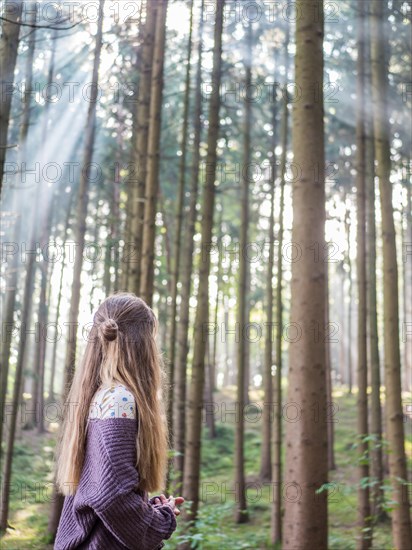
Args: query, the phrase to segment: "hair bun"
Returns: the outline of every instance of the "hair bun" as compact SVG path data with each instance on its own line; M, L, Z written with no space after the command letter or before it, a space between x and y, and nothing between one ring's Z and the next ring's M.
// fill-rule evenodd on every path
M113 341L117 338L118 334L118 326L115 320L113 319L108 319L101 323L99 328L101 334L105 340L109 341Z

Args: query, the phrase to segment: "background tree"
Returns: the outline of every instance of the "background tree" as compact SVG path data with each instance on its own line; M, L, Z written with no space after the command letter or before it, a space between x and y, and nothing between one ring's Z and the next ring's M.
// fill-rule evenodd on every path
M371 545L369 487L363 487L362 480L369 478L369 446L367 441L368 431L367 375L367 312L366 299L367 295L366 282L366 179L367 175L366 166L365 98L364 94L365 88L365 10L364 3L360 1L358 5L358 32L357 87L357 120L356 135L357 157L357 269L358 295L358 360L357 373L358 395L358 426L359 476L359 502L358 507L360 534L357 548L368 549Z
M202 225L200 246L201 254L199 269L199 277L196 315L194 327L194 345L191 377L188 404L187 434L185 452L183 491L191 502L190 511L191 519L196 518L199 502L200 456L200 435L205 364L205 321L209 316L209 306L208 302L210 263L210 245L212 236L215 194L215 184L217 157L217 144L219 129L220 90L221 74L222 38L224 0L216 2L216 10L214 38L212 84L215 92L211 94L209 112L209 125L207 143L207 154L205 166L201 213Z
M301 411L301 421L287 424L286 435L285 482L294 484L301 490L299 503L286 501L283 537L283 548L327 548L327 503L325 494L316 495L316 491L327 481L327 443L325 427L314 419L312 407L314 402L321 412L325 410L326 402L325 348L324 339L325 299L325 272L322 252L318 259L310 253L314 243L323 252L325 242L324 135L322 89L323 75L323 2L315 2L316 19L311 8L305 1L298 1L297 6L301 15L296 22L295 82L302 93L301 101L294 103L293 118L293 141L294 161L300 169L300 175L293 184L293 230L292 241L298 244L303 253L301 260L292 264L291 301L291 322L297 325L300 337L290 345L288 387L288 402L300 403ZM319 338L313 338L313 330L319 330ZM315 97L313 90L319 92Z
M150 306L153 298L154 258L154 250L156 219L156 209L158 189L159 156L161 118L161 110L163 87L163 72L165 49L165 28L168 0L160 0L156 5L156 26L151 83L150 106L147 152L147 172L145 186L145 198L144 219L142 243L140 295Z
M392 513L393 544L400 548L408 546L411 536L411 527L408 492L405 483L407 476L404 437L403 413L401 391L401 368L399 330L398 276L396 248L396 236L393 215L391 176L390 127L388 109L387 53L382 38L386 36L386 25L384 19L384 4L378 0L372 0L371 31L372 92L373 103L376 168L379 183L382 219L383 274L384 288L384 350L386 397L386 429L389 446L391 450L389 461L390 475L394 493L393 499L396 503Z
M0 43L0 85L2 91L0 105L0 191L1 193L4 173L4 165L6 153L8 145L7 138L12 97L9 89L13 86L19 39L21 25L17 24L21 19L23 4L22 0L13 1L6 0L4 7L4 12L5 16L2 22L2 33ZM7 89L9 93L5 93Z

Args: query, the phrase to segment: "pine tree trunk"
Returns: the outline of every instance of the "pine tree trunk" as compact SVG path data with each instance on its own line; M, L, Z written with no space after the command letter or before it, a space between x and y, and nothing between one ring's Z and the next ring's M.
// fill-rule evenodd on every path
M403 415L401 389L401 370L399 328L398 277L396 247L396 237L393 214L391 172L390 131L388 99L388 79L386 43L386 11L381 0L372 0L371 33L372 88L374 122L375 148L380 194L382 223L384 300L384 333L386 398L385 403L387 437L391 453L389 457L389 469L393 491L393 499L396 503L392 513L392 529L393 543L396 548L409 548L411 540L411 527L408 488L404 483L407 479Z
M352 341L352 288L353 284L352 277L351 245L350 228L350 214L348 209L345 218L345 223L347 242L348 281L349 284L348 293L349 298L347 312L347 324L348 328L346 349L347 369L347 376L348 392L350 396L352 393L353 380L352 357L351 343Z
M6 282L5 295L5 307L3 321L3 327L4 333L2 345L1 360L0 385L0 451L3 438L3 429L4 415L7 393L11 344L14 325L14 315L18 282L18 276L19 264L18 260L19 256L16 252L13 256L5 274ZM17 208L14 216L13 242L19 242L21 233L21 223L22 213Z
M274 389L274 399L275 407L274 416L273 455L272 478L274 490L271 524L271 532L272 544L280 543L282 539L282 372L283 368L282 355L283 321L283 306L282 302L283 288L283 258L284 222L284 204L285 182L287 166L287 158L289 115L288 105L287 84L289 61L288 47L290 36L290 31L288 26L285 42L285 86L283 93L282 138L281 137L282 153L280 166L281 170L281 176L280 180L281 188L279 221L277 268L276 299L276 367Z
M323 108L323 37L324 29L323 2L319 0L313 3L297 0L298 14L296 32L295 82L302 95L299 101L294 103L293 118L293 139L294 161L300 168L300 176L293 184L293 224L292 241L301 247L302 256L299 262L292 263L291 301L291 323L297 323L301 331L300 338L290 344L290 357L288 392L288 403L298 403L299 421L287 423L286 435L285 484L295 484L299 502L286 498L283 532L283 550L326 550L328 530L327 509L327 497L325 492L315 493L328 480L327 447L327 435L323 419L315 417L313 406L322 412L326 410L326 387L324 330L325 314L325 200L324 169L325 162ZM320 257L313 253L314 242L321 252ZM312 16L314 6L317 17Z
M268 241L269 247L268 262L266 276L266 320L264 354L263 379L263 399L262 432L261 460L260 477L262 481L270 481L272 478L272 457L271 446L272 438L271 434L273 421L272 417L273 379L272 369L273 361L272 327L273 321L273 292L275 229L275 219L274 215L275 203L276 159L276 155L275 151L277 143L277 106L275 101L271 111L272 123L272 141L270 149L272 153L272 165L270 169L270 196L271 206L269 218L269 237ZM277 50L275 50L275 70L277 67Z
M358 11L357 50L357 93L356 116L356 162L357 208L357 274L358 296L358 332L357 336L358 352L357 379L358 390L357 399L357 421L359 465L358 470L358 520L359 532L357 546L358 550L365 550L370 548L372 540L371 533L369 486L362 487L362 480L369 477L369 463L364 459L369 457L369 445L365 439L368 435L367 364L367 306L366 299L367 295L366 278L366 162L366 138L365 127L366 111L365 100L365 6L363 0L357 2Z
M57 339L57 332L53 342L52 355L50 372L49 393L49 401L53 402L55 398L55 377L56 367L57 351L58 337ZM55 322L56 329L59 325L60 313L63 285L63 280L65 268L67 247L63 245L63 252L62 261L57 298ZM68 198L67 213L64 229L63 238L63 243L66 243L72 208L73 197L75 192L73 188Z
M147 172L147 155L151 85L157 10L156 2L146 0L146 19L143 29L143 34L141 48L141 59L139 63L138 103L136 107L135 133L133 143L132 159L131 166L133 174L133 181L128 184L133 186L129 192L128 205L130 234L128 231L127 236L130 241L129 258L127 264L123 266L125 272L122 279L122 288L132 291L138 295L140 290L141 264L144 207L145 187Z
M63 400L65 400L71 385L74 373L76 354L76 341L81 288L81 276L85 243L86 221L88 202L89 181L87 170L83 169L80 177L77 201L77 216L74 234L74 239L77 245L74 263L70 308L69 312L67 345L64 371ZM85 146L82 166L86 167L91 165L93 155L95 132L98 85L98 77L102 46L102 37L104 0L100 0L99 7L99 17L97 31L95 39L95 47L92 78L91 95L85 129ZM56 534L63 503L63 496L58 494L54 485L52 500L52 507L48 527L48 533L54 538Z
M0 192L1 194L4 174L4 165L8 143L7 142L12 95L12 93L4 93L13 85L17 56L20 30L21 26L19 23L21 20L23 4L23 0L6 0L3 9L3 13L7 20L2 20L2 32L0 42L0 89L2 91L0 99Z
M7 435L1 492L0 530L6 530L8 519L13 454L17 424L18 409L21 401L23 370L28 350L26 343L26 331L31 317L32 299L35 271L35 254L30 254L27 261L26 276L23 291L22 308L20 320L21 330L18 348L18 356L15 371L15 376L9 428ZM28 250L35 250L37 227L37 215L43 190L41 182L35 189L34 201L35 201L31 222L30 241ZM26 142L29 128L30 114L30 95L27 95L23 111L22 124L20 129L21 145L21 159L26 158ZM30 42L31 48L28 53L26 68L26 84L29 91L32 86L32 69L35 43L33 36ZM36 12L32 11L33 19ZM2 33L6 33L4 27Z
M167 0L157 0L156 26L151 83L149 128L148 133L145 193L144 221L143 226L140 287L140 295L150 307L153 301L155 244L157 205L157 199L159 188L160 141L163 86L163 76L166 30Z
M35 392L33 396L35 404L40 413L36 419L36 423L39 433L44 433L44 387L45 369L46 349L47 341L45 334L48 321L49 309L49 300L47 300L47 292L49 265L47 258L43 257L39 265L41 277L40 296L38 310L38 321L42 336L37 343L38 348L37 352L38 360L36 367ZM55 197L57 197L57 193L54 188L54 195L49 200L43 213L44 218L40 228L40 246L42 250L46 249L48 240L51 230L53 218ZM55 55L57 35L57 31L54 32L52 51L49 67L48 76L48 85L52 84L54 75ZM44 110L44 115L42 133L42 142L46 143L48 128L48 115L50 103L46 103Z
M373 438L371 452L371 474L376 483L372 488L372 511L375 521L382 521L386 515L382 507L384 496L382 488L384 476L383 467L382 444L382 423L381 384L378 327L376 268L376 222L375 215L376 209L375 192L374 139L372 121L369 120L367 140L367 211L368 221L367 225L368 275L368 302L369 354L371 392L370 411L370 433Z
M169 377L168 414L169 428L171 434L173 431L173 391L175 379L175 358L177 323L177 304L178 286L180 270L181 242L184 209L184 205L186 173L189 120L190 88L191 65L193 20L194 8L194 0L190 1L190 17L186 64L185 89L183 111L182 138L180 147L181 153L179 171L179 183L177 197L173 254L174 261L172 273L171 312L169 350L168 355Z
M27 261L26 277L23 292L23 306L21 314L21 331L18 350L18 358L15 371L15 375L13 395L9 420L9 430L7 434L6 449L4 460L1 497L0 526L0 530L5 530L7 526L9 507L13 453L17 423L17 415L21 397L22 383L23 367L27 350L25 329L28 325L30 319L31 301L32 294L35 262L34 263L35 255L31 253ZM36 217L33 215L33 224L31 233L30 246L29 250L33 250L35 245L34 237L36 228ZM35 213L39 205L39 194L38 192L35 207Z
M7 286L6 301L6 311L3 320L3 326L9 327L6 331L6 336L3 344L1 356L0 419L0 447L2 442L3 432L3 424L5 400L6 397L13 324L19 271L19 254L15 253L10 263L10 279ZM33 63L35 48L35 32L32 32L28 40L28 49L25 67L25 93L22 98L23 104L19 136L19 162L26 161L26 143L30 125L31 103L33 80ZM20 239L22 216L22 207L19 203L16 190L14 190L14 203L16 211L13 239L13 243L18 243ZM36 5L32 5L30 23L34 23L36 19ZM0 127L3 123L4 98L0 102ZM2 32L5 40L13 38L8 38L7 22L3 22ZM0 49L0 59L1 63L5 62L3 56L5 50ZM0 86L3 86L3 72L2 70ZM0 154L1 154L2 137L0 137ZM17 34L16 51L17 56L18 36ZM12 24L19 30L20 25ZM3 69L7 70L7 66L0 65ZM7 48L13 48L12 44L8 44ZM7 55L14 55L10 50ZM14 74L15 61L12 69ZM4 48L2 42L0 48ZM3 132L0 128L0 136ZM3 173L2 167L0 167L1 173ZM15 3L15 8L19 5ZM7 13L7 3L5 13Z
M210 270L210 252L209 247L212 239L215 193L215 183L217 159L217 144L220 122L219 118L222 44L223 12L225 0L217 0L215 21L212 80L214 89L210 100L206 163L202 205L201 240L200 246L201 254L199 273L199 282L194 330L194 348L191 381L189 393L188 408L187 437L185 449L185 456L183 493L192 503L186 510L185 517L190 508L190 519L196 519L199 502L200 463L202 403L205 372L205 347L204 320L209 318L209 285L208 281Z
M64 388L63 394L66 395L71 385L75 367L77 329L81 288L81 275L83 263L83 253L85 244L86 222L89 194L89 179L86 170L82 169L80 178L77 201L77 222L74 228L74 239L77 244L74 264L68 327L69 327L67 341L65 365ZM95 49L92 80L92 95L87 116L85 131L85 141L82 167L89 166L92 161L95 137L96 112L98 85L98 76L102 44L102 27L104 0L100 0L100 12L98 30L95 40Z
M222 225L223 209L221 209L219 217L218 226L217 244L218 246L218 262L217 277L215 301L214 320L213 320L215 329L213 337L213 352L211 362L211 393L213 399L213 394L216 390L217 386L217 344L219 336L218 322L219 304L220 300L219 300L221 289L223 265L222 258L222 238L223 234Z
M248 241L249 209L249 171L251 156L251 142L252 104L248 97L252 78L251 68L252 50L252 27L250 22L247 29L247 48L244 54L245 66L245 91L244 105L243 154L241 190L241 204L239 254L239 276L237 302L237 321L241 334L237 348L237 400L236 405L238 413L236 417L235 438L235 498L236 502L235 519L236 523L244 523L248 521L245 485L244 460L244 413L247 393L245 385L248 381L246 375L246 365L248 361L246 354L247 343L245 337L248 324L248 302L249 264L246 254Z
M403 255L404 287L404 298L403 302L404 308L404 325L403 329L404 357L404 389L411 392L412 386L412 339L411 335L412 325L412 255L411 251L412 241L412 184L409 178L406 182L406 194L407 200L405 214L405 220L406 224L403 236ZM409 158L407 173L410 179L411 161Z
M249 267L247 264L246 275L246 281L244 287L244 299L246 304L245 321L243 327L246 327L244 347L244 373L243 377L244 393L244 401L243 403L245 407L250 403L249 392L250 380L251 376L250 367L250 337L248 334L248 329L250 322L250 313L251 309L250 298L250 282L251 276ZM249 226L252 222L249 218L248 222ZM245 254L244 250L241 254Z
M173 425L174 429L173 438L173 449L179 453L174 458L174 489L180 491L183 479L186 417L185 409L186 401L186 382L187 360L189 348L188 341L190 309L191 284L193 269L193 260L195 224L197 215L196 208L198 196L198 190L200 159L200 155L202 103L201 87L202 81L202 65L203 31L204 24L203 17L204 2L202 0L198 36L198 55L195 86L194 126L193 155L192 163L189 210L187 216L188 222L186 232L187 236L183 246L181 288L181 299L179 311L179 323L177 337L177 350L175 372L175 395L173 403Z
M133 240L132 227L133 206L136 199L137 187L137 176L135 163L136 153L136 145L138 133L138 123L137 119L139 104L139 97L141 81L141 75L142 59L145 33L144 32L145 27L141 17L142 9L140 15L138 35L140 42L135 53L135 57L133 67L133 71L137 76L133 91L134 98L131 110L132 125L131 146L129 156L129 163L128 174L125 187L125 197L124 207L126 214L123 231L124 243L123 254L121 266L120 285L121 290L126 292L129 288L129 277L132 261L137 261L137 255L133 250L132 238ZM108 275L105 270L104 285L107 290ZM108 294L106 289L106 295Z
M209 439L214 439L216 435L215 426L215 419L213 405L212 382L211 356L210 349L210 334L206 344L206 376L204 388L204 407L205 421L207 428L207 434Z
M325 262L325 279L326 295L325 299L326 301L325 324L328 334L325 341L326 353L325 363L326 367L326 378L327 400L327 406L333 406L332 369L329 336L330 311L329 296L329 267L328 262ZM328 472L336 469L334 446L334 425L333 418L328 418L327 426L328 444Z
M342 313L342 318L340 326L340 335L341 333L339 352L339 364L341 379L341 384L348 384L347 375L346 363L345 359L346 353L346 347L345 332L346 328L345 315L345 272L343 266L343 260L340 264L339 279L340 277L340 306Z

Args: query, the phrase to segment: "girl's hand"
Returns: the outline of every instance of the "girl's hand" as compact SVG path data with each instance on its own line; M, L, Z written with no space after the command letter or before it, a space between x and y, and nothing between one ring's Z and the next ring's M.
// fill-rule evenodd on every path
M176 497L170 496L168 500L169 502L169 504L172 508L176 516L180 515L180 511L177 507L177 505L179 505L183 503L185 499L182 497Z
M181 497L176 497L171 496L167 499L164 494L161 494L160 496L154 499L154 504L159 504L161 505L166 504L170 506L174 512L176 516L180 515L180 511L177 507L177 505L179 505L183 503L185 498Z

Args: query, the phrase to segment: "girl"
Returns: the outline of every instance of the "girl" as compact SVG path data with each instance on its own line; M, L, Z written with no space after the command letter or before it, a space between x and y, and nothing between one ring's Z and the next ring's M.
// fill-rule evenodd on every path
M162 540L168 539L176 528L176 517L180 512L176 506L184 501L182 497L166 499L164 495L148 498L148 493L163 485L167 460L168 437L161 397L163 374L160 355L156 344L157 320L152 310L139 298L132 294L120 293L107 298L96 312L81 366L76 370L65 408L65 416L58 448L56 483L61 493L66 496L54 546L55 550L87 549L100 550L116 549L153 550L164 546Z

